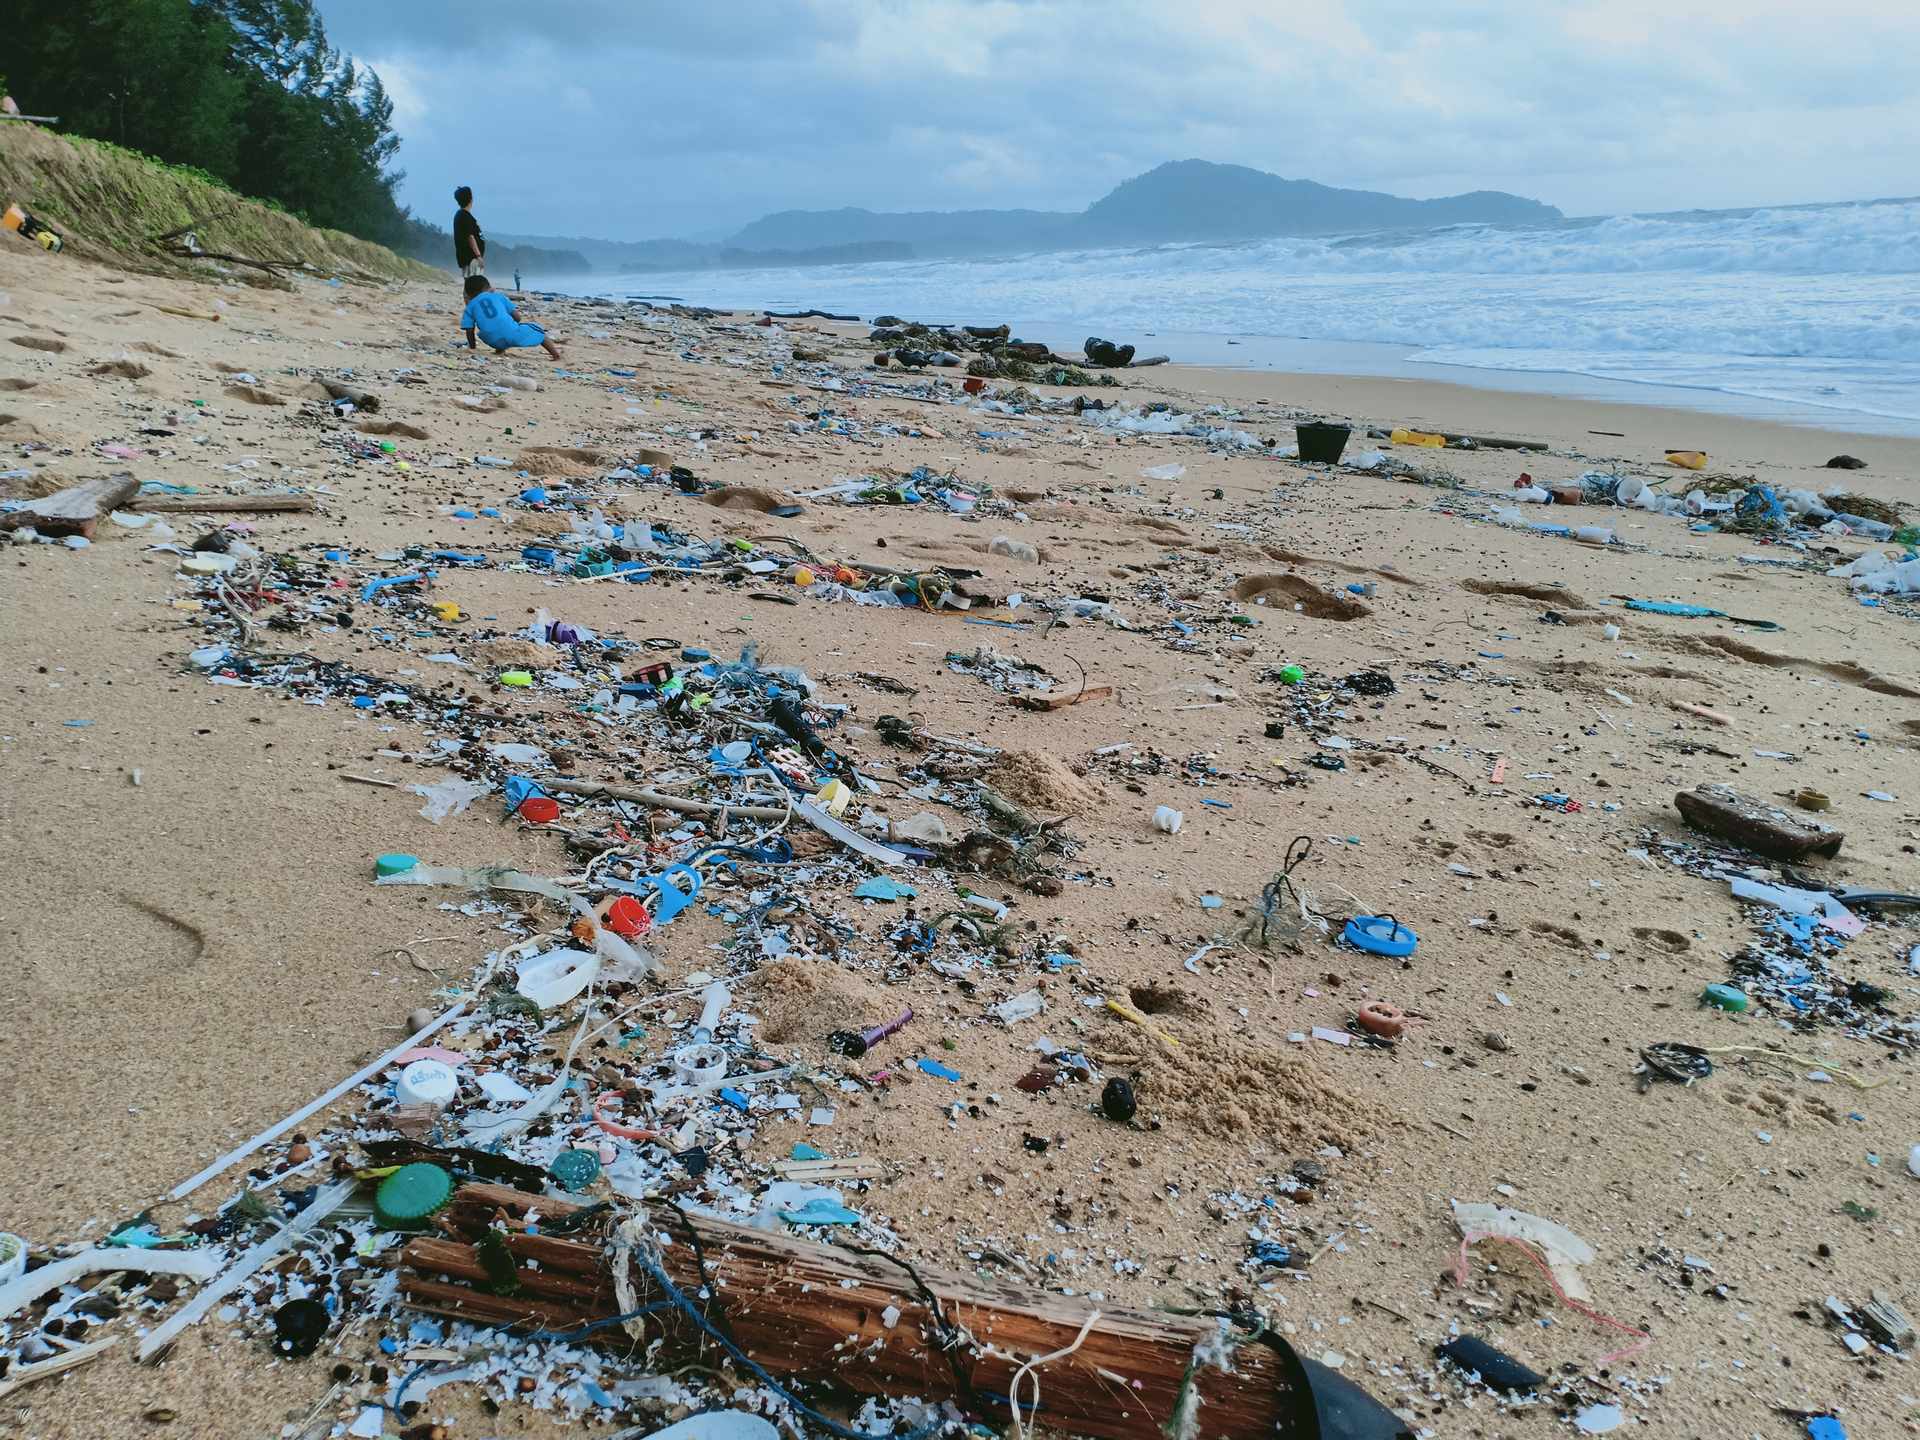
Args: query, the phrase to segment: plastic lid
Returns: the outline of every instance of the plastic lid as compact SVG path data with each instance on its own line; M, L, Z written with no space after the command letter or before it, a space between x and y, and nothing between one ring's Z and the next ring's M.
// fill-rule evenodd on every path
M545 795L530 795L520 802L517 812L523 820L538 824L548 824L558 819L560 815L560 807L557 801Z
M375 1218L383 1228L405 1230L422 1228L431 1217L445 1207L453 1196L453 1181L449 1171L431 1163L418 1162L405 1165L382 1181L376 1192L374 1203Z
M457 1098L458 1080L453 1068L440 1060L424 1058L412 1062L403 1069L396 1085L396 1098L402 1104L428 1104L444 1107Z
M582 1191L597 1179L601 1170L600 1162L595 1152L570 1148L559 1151L550 1163L549 1172L554 1181L567 1191Z
M404 873L417 867L420 863L418 857L406 853L394 852L380 855L376 860L375 871L377 877L391 876Z
M1417 935L1390 916L1355 916L1346 923L1342 934L1346 943L1364 951L1390 957L1403 957L1413 953L1417 945Z

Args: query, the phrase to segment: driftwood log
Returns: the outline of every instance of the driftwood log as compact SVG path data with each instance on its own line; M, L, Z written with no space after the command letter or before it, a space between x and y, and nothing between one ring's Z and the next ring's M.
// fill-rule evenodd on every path
M307 494L231 495L173 495L155 494L137 498L126 507L132 511L159 513L314 513L318 507L316 497Z
M343 400L352 403L359 412L367 414L378 413L381 403L378 397L366 391L338 382L322 378L318 382L335 401Z
M31 502L18 510L0 514L0 530L31 527L46 536L79 536L91 539L102 515L124 504L138 493L140 486L138 480L128 474L113 477L90 479Z
M1014 1374L1035 1357L1055 1356L1030 1372L1040 1383L1035 1424L1105 1440L1163 1440L1169 1435L1277 1440L1392 1440L1412 1433L1356 1385L1300 1356L1276 1336L1222 1342L1215 1319L1097 1307L1084 1300L994 1282L656 1207L644 1214L664 1272L713 1325L774 1376L865 1394L950 1400L980 1419L1004 1420ZM403 1251L400 1293L414 1307L483 1325L565 1331L622 1314L614 1283L616 1246L608 1216L592 1217L578 1235L526 1232L530 1210L543 1230L566 1226L581 1207L500 1186L469 1183L439 1217L440 1234L411 1241ZM645 1341L696 1347L713 1343L683 1311L670 1309L640 1318ZM504 1285L497 1251L490 1269L477 1243L492 1228L516 1264ZM666 1296L636 1256L630 1273L639 1306ZM625 1349L637 1343L621 1326L608 1326L590 1338ZM1034 1401L1031 1379L1020 1389L1024 1412Z

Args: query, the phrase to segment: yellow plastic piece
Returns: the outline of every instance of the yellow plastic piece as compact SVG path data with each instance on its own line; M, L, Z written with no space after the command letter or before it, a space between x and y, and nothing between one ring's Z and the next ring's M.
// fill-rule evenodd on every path
M455 603L447 601L432 602L431 607L439 620L448 622L460 620L461 616L460 607Z
M812 798L812 803L823 810L836 819L845 813L853 797L850 788L842 781L835 779L826 783Z
M1709 456L1704 452L1686 450L1666 451L1665 456L1668 463L1678 467L1698 471L1706 468Z
M531 673L523 670L511 670L500 673L499 683L506 686L516 688L529 688L533 683L533 677Z
M1403 444L1433 448L1444 448L1446 442L1444 436L1436 433L1416 431L1397 427L1390 434L1390 442L1397 445Z
M797 566L792 573L793 584L802 587L810 586L815 580L814 572L806 566Z

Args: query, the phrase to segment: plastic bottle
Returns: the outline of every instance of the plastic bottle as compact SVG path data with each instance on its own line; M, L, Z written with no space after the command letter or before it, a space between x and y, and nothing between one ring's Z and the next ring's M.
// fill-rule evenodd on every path
M1596 545L1612 545L1615 540L1615 533L1610 527L1597 525L1579 526L1575 532L1575 538L1585 543Z

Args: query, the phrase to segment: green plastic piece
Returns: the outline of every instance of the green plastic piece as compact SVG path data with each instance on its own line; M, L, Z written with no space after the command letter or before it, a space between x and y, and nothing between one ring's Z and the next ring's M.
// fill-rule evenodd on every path
M1711 984L1703 990L1701 998L1703 1003L1733 1013L1744 1013L1748 1008L1749 1000L1747 995L1737 987L1725 984Z
M601 1170L600 1161L595 1153L581 1149L569 1148L559 1152L550 1163L548 1170L554 1181L564 1189L576 1192L584 1190L598 1178Z
M406 1164L382 1181L375 1194L374 1211L377 1222L386 1230L419 1230L452 1199L454 1184L451 1174L440 1166L424 1162Z
M1297 685L1303 682L1305 678L1305 670L1300 666L1292 664L1282 667L1278 676L1284 685Z
M377 877L385 877L404 873L417 867L420 863L418 857L408 854L393 852L378 856L376 860L375 871Z

